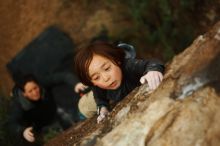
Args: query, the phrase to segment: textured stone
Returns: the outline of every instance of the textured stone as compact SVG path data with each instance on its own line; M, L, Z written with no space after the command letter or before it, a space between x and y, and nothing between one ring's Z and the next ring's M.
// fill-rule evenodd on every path
M107 119L102 124L96 124L96 117L87 120L77 127L72 128L67 132L60 136L59 140L62 139L67 142L63 145L102 146L186 146L220 146L220 81L220 41L219 37L220 31L220 21L207 33L198 37L185 51L174 57L172 61L167 64L165 76L163 81L159 88L150 93L147 85L143 85L133 91L115 107ZM77 136L83 130L85 133L81 135L82 136L71 141L64 138L71 136ZM56 144L59 144L55 137Z

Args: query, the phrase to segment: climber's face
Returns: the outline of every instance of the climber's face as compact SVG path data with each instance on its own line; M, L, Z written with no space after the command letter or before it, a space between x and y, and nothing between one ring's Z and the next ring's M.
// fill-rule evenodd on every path
M108 89L112 90L116 89L121 85L122 77L122 72L119 66L118 66L110 60L108 58L95 54L94 53L93 58L89 66L89 75L91 79L91 81L94 85L99 87L103 89Z
M30 81L26 83L24 87L24 90L23 95L30 100L35 101L36 101L40 99L40 88L38 84L33 81Z

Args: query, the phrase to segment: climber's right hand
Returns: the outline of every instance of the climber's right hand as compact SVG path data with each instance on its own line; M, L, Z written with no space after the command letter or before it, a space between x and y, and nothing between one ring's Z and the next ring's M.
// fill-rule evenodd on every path
M141 84L148 83L150 90L154 90L159 86L163 79L163 74L161 72L157 71L149 71L149 72L140 78L140 80Z

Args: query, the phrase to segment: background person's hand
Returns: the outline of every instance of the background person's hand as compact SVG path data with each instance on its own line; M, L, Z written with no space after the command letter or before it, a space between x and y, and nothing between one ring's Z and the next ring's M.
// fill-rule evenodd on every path
M32 132L33 128L34 127L30 127L26 128L23 132L23 136L26 140L30 142L34 142L35 140L34 133Z
M141 85L142 84L143 84L147 82L149 86L150 90L155 90L159 85L162 81L163 79L163 74L161 72L157 71L149 71L149 72L140 78Z
M75 92L78 93L81 91L85 90L85 89L89 87L85 85L80 82L78 83L77 83L74 89Z
M105 107L101 107L100 112L99 110L99 115L97 119L97 123L99 123L104 120L109 113L108 109Z

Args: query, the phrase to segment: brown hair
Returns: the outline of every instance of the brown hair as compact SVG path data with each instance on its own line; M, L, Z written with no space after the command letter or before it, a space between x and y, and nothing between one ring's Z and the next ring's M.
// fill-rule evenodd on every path
M15 86L24 92L24 88L27 83L30 82L35 82L40 88L40 85L36 78L33 74L27 74L23 76L17 81L16 82Z
M89 75L89 66L93 58L93 55L96 54L107 58L115 64L121 68L121 63L122 65L125 55L124 50L113 45L105 42L98 42L89 45L86 47L78 49L78 50L76 53L74 60L75 66L75 70L82 83L89 86L93 85L91 81L91 79Z

